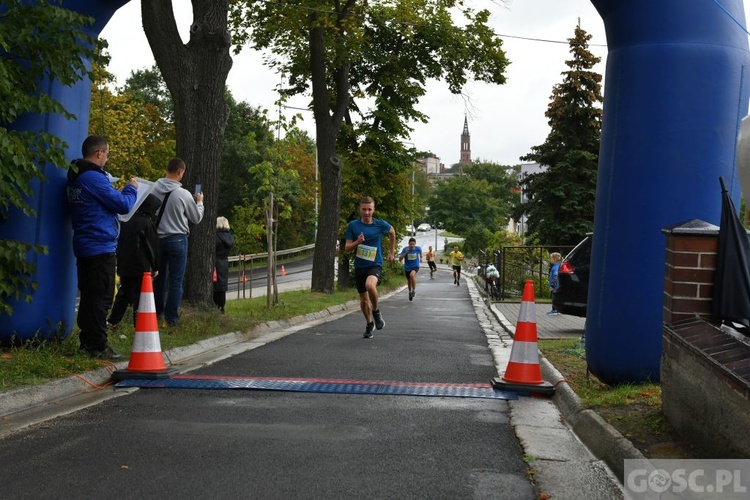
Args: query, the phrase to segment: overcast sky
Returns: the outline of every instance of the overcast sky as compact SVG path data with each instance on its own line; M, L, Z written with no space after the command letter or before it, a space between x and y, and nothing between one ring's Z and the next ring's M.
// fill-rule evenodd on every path
M418 108L431 118L427 124L416 124L409 140L419 149L434 152L447 167L458 162L460 154L460 139L466 114L471 136L472 158L508 165L522 163L519 158L529 153L531 147L543 143L549 131L544 114L547 108L553 86L561 82L566 60L569 56L567 39L572 37L579 18L583 29L591 35L590 51L603 60L593 69L604 75L607 49L603 22L589 0L507 0L504 7L497 1L479 0L474 4L484 6L492 11L490 24L503 40L503 47L510 62L506 75L507 84L498 86L470 82L464 90L464 98L450 94L443 82L431 82ZM132 0L118 10L100 35L108 41L112 59L109 68L121 85L133 70L150 67L155 62L142 29L139 0ZM280 77L264 67L259 54L246 50L235 57L227 83L235 98L255 106L274 110L275 89ZM173 0L178 25L184 40L192 20L190 0ZM305 122L301 125L314 137L314 127L311 113L302 112ZM289 106L306 107L306 98L298 97L289 102ZM720 0L691 0L715 2ZM745 11L750 0L745 0Z

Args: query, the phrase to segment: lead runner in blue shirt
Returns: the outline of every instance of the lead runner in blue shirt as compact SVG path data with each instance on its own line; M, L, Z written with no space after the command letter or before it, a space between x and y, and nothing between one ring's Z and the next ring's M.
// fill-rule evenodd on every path
M356 284L360 299L360 306L367 323L363 338L372 338L374 328L381 329L386 326L379 308L377 287L381 275L383 262L382 243L383 235L388 233L390 241L390 251L387 258L390 263L394 260L396 239L395 229L386 221L374 218L375 204L374 200L368 196L363 196L359 204L360 219L352 221L347 225L345 251L350 252L356 249L354 263Z

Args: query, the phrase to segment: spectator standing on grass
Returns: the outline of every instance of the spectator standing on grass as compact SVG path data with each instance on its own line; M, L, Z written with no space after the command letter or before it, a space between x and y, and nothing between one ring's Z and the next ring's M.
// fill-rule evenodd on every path
M81 145L83 158L72 161L67 174L66 194L70 212L73 231L73 248L76 259L78 286L80 296L77 323L80 329L80 350L95 358L115 360L122 358L108 344L106 315L112 304L115 288L116 252L120 227L119 214L126 214L132 209L137 197L138 182L133 177L121 191L116 190L111 183L117 181L103 169L110 155L110 147L106 138L99 136L88 136Z
M561 254L557 252L552 252L550 256L551 265L549 277L549 284L550 296L557 291L559 286L559 277L558 273L560 265L562 259ZM553 305L551 310L546 315L558 315L559 313Z
M375 202L371 197L365 196L360 199L359 208L360 218L352 221L347 225L345 251L349 252L355 251L354 267L356 284L360 299L360 306L366 321L366 326L364 338L372 338L374 329L383 329L385 322L379 309L377 286L382 272L383 259L382 248L382 236L388 233L390 241L390 251L387 258L389 262L393 261L395 252L396 240L395 230L388 222L372 217L375 210Z
M229 264L228 260L229 254L234 244L234 237L231 232L228 220L224 217L219 216L217 220L215 252L214 283L213 300L223 315L225 311L226 297L226 293L228 289L228 282Z
M416 245L416 239L412 237L408 242L408 246L403 248L399 255L399 261L404 261L404 270L408 285L408 297L411 302L416 294L416 276L419 270L421 259L422 261L422 251L421 247Z
M203 192L192 194L182 187L181 181L187 168L185 162L179 158L172 158L167 165L166 177L158 179L154 185L154 194L161 199L160 219L157 229L159 236L159 273L154 282L154 293L157 316L164 316L169 326L176 326L179 320L179 307L182 299L184 275L187 263L188 247L189 223L198 224L204 216Z
M143 274L149 272L155 277L158 273L158 250L159 240L156 228L156 217L161 203L155 195L149 194L143 201L131 218L122 224L117 250L117 273L120 277L120 285L107 322L110 329L115 329L122 319L128 306L132 307L134 325L139 303Z

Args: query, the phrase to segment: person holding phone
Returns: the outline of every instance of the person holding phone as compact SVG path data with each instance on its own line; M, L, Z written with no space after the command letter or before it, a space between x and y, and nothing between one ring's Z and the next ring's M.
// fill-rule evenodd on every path
M203 193L199 191L200 185L196 185L195 196L182 187L181 181L187 168L185 162L179 158L172 158L167 165L166 177L158 179L155 183L153 192L162 202L159 214L157 216L157 230L159 237L159 273L154 282L154 294L157 317L164 317L169 326L176 326L179 320L179 307L183 293L183 280L187 263L189 223L197 224L201 222L204 214Z

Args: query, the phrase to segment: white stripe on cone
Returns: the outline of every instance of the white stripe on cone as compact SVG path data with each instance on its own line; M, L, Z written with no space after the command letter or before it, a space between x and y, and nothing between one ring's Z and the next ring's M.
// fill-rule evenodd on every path
M151 313L156 314L155 301L153 293L145 292L147 293L141 293L139 301L138 312L139 314L143 313L146 314Z
M537 343L535 342L514 341L511 352L510 362L529 364L539 364L538 350Z
M518 322L524 322L535 323L536 321L535 302L521 302L519 313Z
M134 336L134 342L132 352L144 353L149 352L161 352L160 340L158 332L137 332Z

